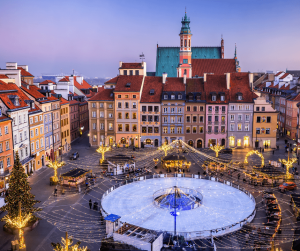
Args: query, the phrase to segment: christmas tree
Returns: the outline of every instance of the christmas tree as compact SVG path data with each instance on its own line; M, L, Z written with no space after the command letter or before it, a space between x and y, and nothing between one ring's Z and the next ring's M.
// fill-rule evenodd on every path
M22 212L27 214L36 212L41 210L41 209L33 207L38 201L34 200L34 195L30 193L31 188L27 179L27 175L23 167L20 162L19 156L16 150L14 165L12 172L10 176L10 180L8 192L8 196L5 199L6 205L2 209L8 212L8 217L14 218L18 216L18 204L20 200L22 207Z

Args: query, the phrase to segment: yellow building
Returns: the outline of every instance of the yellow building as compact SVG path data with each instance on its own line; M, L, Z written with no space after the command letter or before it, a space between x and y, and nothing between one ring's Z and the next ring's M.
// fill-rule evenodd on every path
M254 101L253 126L253 145L256 148L276 148L276 142L277 122L277 118L278 112L274 109L272 107L270 103L266 101L264 97L259 97Z
M30 109L28 112L29 119L30 149L31 154L34 158L29 162L29 168L30 168L29 172L31 171L33 172L39 169L43 166L45 165L45 153L44 132L43 113L44 112L36 106L35 105L34 101L30 101Z
M71 149L71 142L70 129L69 110L69 102L63 98L60 99L60 104L61 132L61 142L60 155L63 154L68 153Z

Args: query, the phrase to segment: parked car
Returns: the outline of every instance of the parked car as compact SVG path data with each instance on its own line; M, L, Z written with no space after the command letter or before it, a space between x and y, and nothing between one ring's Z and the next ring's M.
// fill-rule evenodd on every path
M3 197L0 197L0 214L2 211L1 207L6 205L5 200Z
M79 158L79 153L77 152L75 152L71 154L70 159L73 160L77 160L75 159Z
M232 154L232 149L230 148L227 148L223 149L219 152L222 153L227 153Z
M293 182L286 182L280 185L279 184L279 189L282 193L283 192L290 190L293 190L297 188L296 184Z

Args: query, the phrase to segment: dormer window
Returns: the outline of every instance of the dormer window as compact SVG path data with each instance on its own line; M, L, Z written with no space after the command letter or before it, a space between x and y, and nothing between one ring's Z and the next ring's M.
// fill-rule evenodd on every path
M171 97L171 99L175 99L175 94L172 94Z
M221 101L225 101L225 95L221 95L220 98Z
M189 94L189 100L192 101L193 99L193 94Z
M237 100L242 100L243 98L242 94L240 93L238 93L237 96Z
M182 99L182 94L178 94L178 99Z
M125 87L130 88L131 84L132 83L126 83Z
M150 91L150 95L154 95L155 92L154 89L151 89Z
M201 100L201 94L197 94L196 98L198 102L199 101Z
M168 99L168 95L166 94L164 94L164 99Z
M33 101L32 104L32 109L35 109L35 105Z
M211 98L212 101L216 101L216 95L214 93Z

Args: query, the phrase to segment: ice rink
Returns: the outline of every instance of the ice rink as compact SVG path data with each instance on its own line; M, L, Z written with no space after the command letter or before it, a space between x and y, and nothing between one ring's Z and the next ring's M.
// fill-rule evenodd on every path
M156 207L153 202L153 193L161 189L175 186L194 189L203 194L203 204L199 207L195 209L184 211L180 211L180 215L177 218L177 232L191 232L215 229L231 225L240 222L249 216L255 208L255 203L244 193L230 186L217 182L203 179L181 178L156 178L132 183L120 187L108 194L102 201L102 206L107 213L112 213L121 216L121 221L149 229L160 231L174 232L174 219L169 210Z

